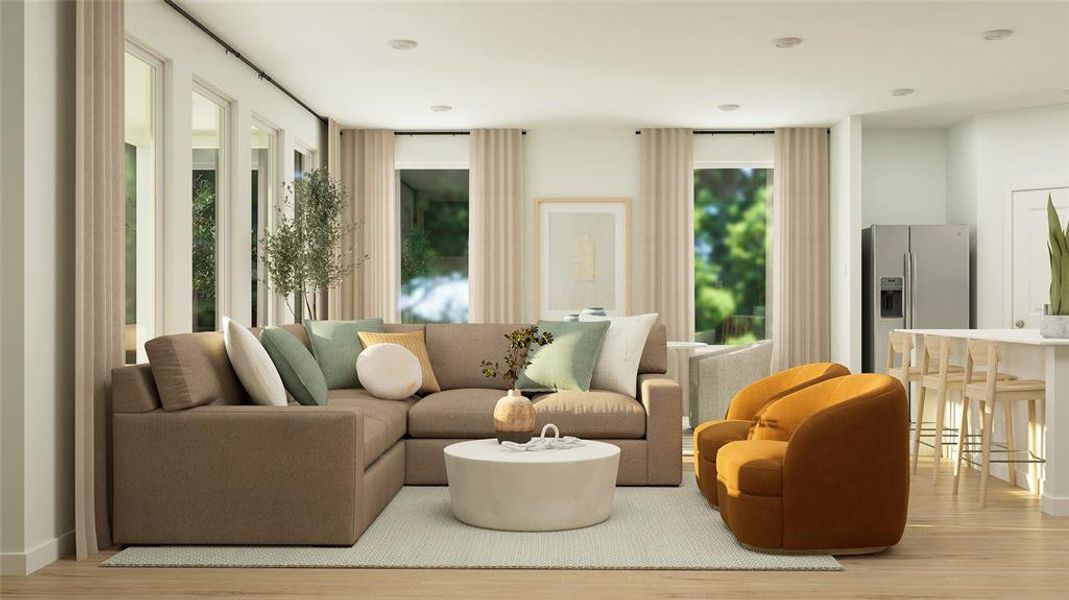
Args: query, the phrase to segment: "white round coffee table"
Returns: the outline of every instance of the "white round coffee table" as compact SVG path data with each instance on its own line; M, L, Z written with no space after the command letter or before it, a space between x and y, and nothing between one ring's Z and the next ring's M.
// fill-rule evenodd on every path
M583 440L581 447L523 452L504 448L494 438L452 444L444 449L446 469L453 513L462 522L482 528L518 531L553 531L586 527L605 521L611 514L620 453L619 447L607 443Z

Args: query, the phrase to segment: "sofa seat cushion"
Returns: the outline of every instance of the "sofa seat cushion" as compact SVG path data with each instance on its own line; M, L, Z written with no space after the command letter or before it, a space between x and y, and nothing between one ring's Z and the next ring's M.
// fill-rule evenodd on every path
M644 406L633 398L615 392L592 390L588 392L564 391L536 396L533 401L536 413L536 434L546 423L553 423L559 428L562 435L571 435L582 438L605 439L639 439L645 436L646 414Z
M768 440L749 440L730 443L720 448L717 454L716 467L718 480L729 490L756 496L782 496L782 469L788 443Z
M419 400L408 412L408 434L414 438L448 438L469 439L494 437L493 411L497 401L506 394L500 389L462 388L431 394Z
M365 468L377 459L405 435L408 411L416 402L415 398L400 401L379 399L362 389L338 389L328 392L328 406L350 406L360 408L364 415L364 432Z

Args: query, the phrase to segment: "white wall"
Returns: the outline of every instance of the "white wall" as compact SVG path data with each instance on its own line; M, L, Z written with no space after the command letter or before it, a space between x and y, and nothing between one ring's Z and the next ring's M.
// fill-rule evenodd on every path
M2 14L3 146L2 265L3 270L2 393L2 468L0 570L5 574L26 574L73 550L73 407L71 332L73 325L73 144L73 64L74 12L72 3L38 2L2 2L0 8Z
M633 128L574 128L529 128L525 137L525 163L526 195L524 241L524 270L527 286L525 314L535 320L533 301L536 288L533 276L536 241L534 237L534 199L541 197L628 197L632 199L632 249L637 249L639 227L641 215L636 212L639 189L639 137ZM639 298L640 283L638 277L633 277L632 302ZM633 272L639 260L633 257Z
M831 328L831 360L845 365L853 372L861 372L861 271L860 238L862 215L862 176L863 170L862 123L860 117L850 116L832 126L830 136L830 290Z
M1009 307L1004 300L1005 268L1012 255L1007 247L1006 223L1009 215L1010 190L1026 186L1069 185L1069 104L979 115L951 127L948 136L948 217L975 225L975 250L976 309L974 313L977 327L1012 327Z
M865 127L862 145L863 178L862 203L862 228L874 224L947 224L946 181L947 175L947 135L944 129L926 129L876 130Z
M312 150L320 157L320 121L267 82L259 80L257 74L239 60L226 54L223 48L162 2L127 2L125 10L127 36L165 62L165 111L164 220L166 227L162 241L164 261L164 323L157 325L157 333L187 332L192 328L191 187L191 101L194 78L231 102L229 120L230 151L227 158L236 177L231 177L228 184L230 199L222 211L229 224L220 234L224 248L233 248L221 272L221 313L247 324L251 317L250 261L247 254L236 249L249 248L251 243L251 194L249 182L251 137L250 132L254 115L277 130L279 181L293 179L293 149Z

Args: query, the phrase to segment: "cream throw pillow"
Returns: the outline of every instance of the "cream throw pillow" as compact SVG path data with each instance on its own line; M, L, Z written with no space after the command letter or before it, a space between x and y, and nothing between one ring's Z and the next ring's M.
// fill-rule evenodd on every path
M286 391L280 376L267 351L250 330L227 317L223 317L223 332L225 349L236 374L254 403L259 405L282 406L287 405Z
M397 333L384 333L365 331L359 331L357 335L364 348L366 349L377 344L390 343L398 345L410 351L418 359L422 372L422 383L419 390L421 394L437 393L441 391L429 359L429 355L426 347L424 330Z
M595 366L590 388L616 392L633 398L637 397L637 378L640 361L650 332L658 317L656 313L624 317L581 316L580 321L609 321L610 325L605 335L603 344Z

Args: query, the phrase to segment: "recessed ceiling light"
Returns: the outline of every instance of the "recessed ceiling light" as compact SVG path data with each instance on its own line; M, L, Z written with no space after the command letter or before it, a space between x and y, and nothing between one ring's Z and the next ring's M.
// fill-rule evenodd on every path
M890 91L891 95L895 97L900 97L912 95L916 90L912 88L897 88Z
M430 105L430 110L434 112L447 112L452 111L453 107L449 105Z
M781 37L773 40L773 43L776 48L792 48L797 46L802 43L802 39L797 37Z
M418 46L418 42L408 39L394 39L387 42L390 47L397 50L409 50L414 48Z
M993 29L982 32L983 39L990 41L995 41L1007 39L1013 35L1014 31L1010 29Z
M742 107L738 104L720 104L717 108L722 111L728 112L735 111Z

